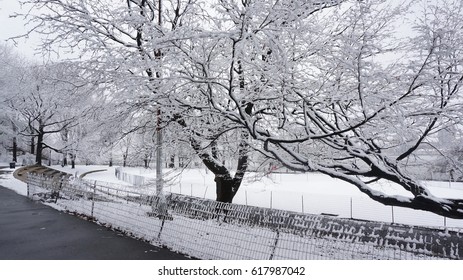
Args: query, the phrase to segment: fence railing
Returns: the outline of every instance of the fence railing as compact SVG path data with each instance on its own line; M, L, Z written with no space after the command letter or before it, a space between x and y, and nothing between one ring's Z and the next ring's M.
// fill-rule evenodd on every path
M267 191L247 189L244 185L233 199L234 203L239 204L313 214L327 214L343 218L378 221L390 223L397 223L428 227L439 227L458 228L463 229L463 220L446 218L432 213L400 207L386 206L367 197L358 195L356 196L337 194L305 193L294 191L288 192L281 188L281 190L267 190ZM194 183L185 183L180 181L178 182L166 184L166 190L172 193L180 194L202 198L214 199L216 196L215 187L206 181L202 184ZM153 183L156 180L143 174L136 174L125 172L123 168L116 168L115 174L118 179L126 182L138 187L142 188ZM273 174L275 180L283 183L282 174ZM456 190L462 187L459 184L454 184L447 187Z
M28 197L45 201L67 211L74 212L131 235L191 256L202 259L403 259L463 259L461 232L455 231L414 227L377 222L343 219L327 216L306 214L266 208L223 203L171 193L163 198L152 194L150 189L140 189L75 179L58 179L29 174L28 179Z

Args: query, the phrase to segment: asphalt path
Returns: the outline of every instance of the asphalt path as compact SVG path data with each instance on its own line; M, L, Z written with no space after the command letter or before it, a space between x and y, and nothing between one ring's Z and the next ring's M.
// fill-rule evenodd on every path
M167 249L154 246L146 242L134 239L91 222L54 209L38 202L32 201L26 197L17 194L13 191L0 186L0 260L181 260L190 259L185 256L172 252Z

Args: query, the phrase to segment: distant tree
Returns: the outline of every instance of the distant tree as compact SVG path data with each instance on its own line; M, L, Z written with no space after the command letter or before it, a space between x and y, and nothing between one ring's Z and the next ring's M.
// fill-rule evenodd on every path
M11 149L12 153L12 161L17 163L17 159L20 139L18 139L18 129L16 124L11 120L15 118L15 113L8 109L7 102L10 95L14 94L17 87L16 79L21 73L21 69L27 62L14 52L11 47L1 44L0 47L0 123L3 127L0 131L0 139L4 144L8 143L5 148Z
M79 123L79 119L84 117L90 107L86 101L90 95L90 86L85 82L79 81L76 77L78 73L73 65L66 63L57 63L44 66L32 66L24 70L23 74L18 78L17 83L18 86L13 94L9 96L6 103L10 110L15 113L17 119L13 120L18 128L19 133L24 136L36 138L35 164L42 165L43 149L48 148L60 152L60 150L52 147L51 141L47 141L47 136L69 130L74 127Z

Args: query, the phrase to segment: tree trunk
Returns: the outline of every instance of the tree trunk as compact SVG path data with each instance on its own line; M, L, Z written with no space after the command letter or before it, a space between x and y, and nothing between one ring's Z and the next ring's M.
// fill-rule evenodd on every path
M222 164L218 160L218 152L216 148L214 148L214 142L211 146L213 147L211 154L210 154L203 149L200 144L194 137L190 137L190 144L204 164L206 168L215 174L216 190L216 200L220 202L231 203L234 197L238 191L248 167L248 159L249 161L248 152L249 148L246 140L248 136L246 130L241 132L241 140L239 144L238 159L238 164L234 178L230 174L229 170ZM181 116L176 116L177 123L186 128L187 126L184 120ZM246 113L252 109L252 105L246 106Z
M30 148L30 152L31 154L35 154L35 137L31 137Z
M236 193L235 186L236 186L236 182L234 179L230 178L224 178L226 177L220 175L216 175L215 177L216 187L216 201L221 202L228 203L232 203L234 197Z
M171 155L170 158L169 168L175 168L175 156L173 155Z
M17 128L13 121L12 123L12 126L15 137L14 135L13 140L13 151L12 160L13 162L17 162L17 139L16 137L17 133Z
M13 137L13 156L12 160L13 162L17 162L17 141L16 137Z
M42 158L43 142L44 134L43 127L39 127L39 132L37 137L36 152L36 164L38 165L42 165Z

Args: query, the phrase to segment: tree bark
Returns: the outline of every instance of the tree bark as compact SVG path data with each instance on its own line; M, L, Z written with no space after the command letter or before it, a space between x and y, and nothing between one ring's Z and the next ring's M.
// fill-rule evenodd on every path
M75 158L76 158L75 154L71 154L71 168L74 169L75 169Z
M171 155L170 158L169 168L175 168L175 156L173 155Z
M216 201L221 202L228 203L232 203L234 197L241 182L238 183L237 180L219 175L215 175L216 189Z
M13 156L12 160L13 162L17 162L17 141L16 137L13 137Z
M216 144L212 143L213 150L209 153L203 149L198 141L192 136L190 136L190 145L202 161L206 168L215 174L216 190L216 201L228 203L231 203L241 184L248 167L248 145L246 141L247 132L243 131L241 134L241 141L239 145L238 160L238 164L234 179L230 174L229 170L224 165L219 162L216 148L214 148ZM187 126L186 122L181 116L177 115L174 119L180 125L186 128Z
M42 156L43 144L44 132L44 128L41 126L40 125L37 137L36 152L36 164L38 165L42 165Z
M31 154L35 154L35 137L31 137L30 148L30 152Z

